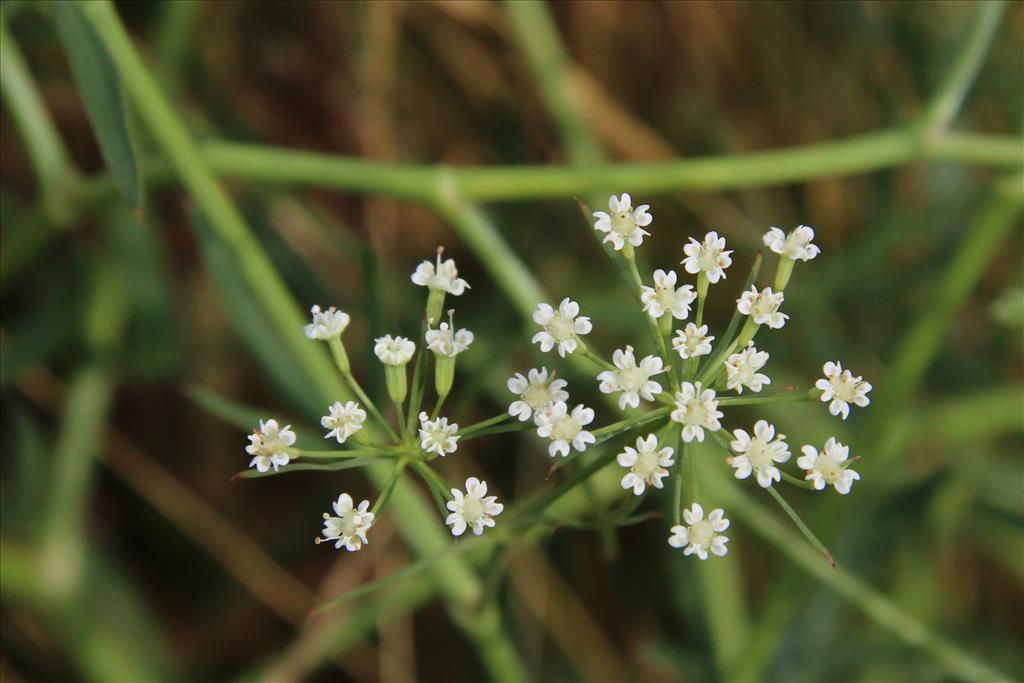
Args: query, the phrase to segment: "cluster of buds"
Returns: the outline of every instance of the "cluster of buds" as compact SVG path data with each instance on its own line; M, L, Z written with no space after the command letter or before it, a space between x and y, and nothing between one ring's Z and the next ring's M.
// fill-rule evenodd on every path
M372 507L367 499L357 504L350 494L342 493L332 505L333 514L325 513L318 543L333 541L336 547L355 552L367 543L367 533L381 513L399 477L409 468L422 477L439 501L443 518L455 537L470 529L476 535L495 525L494 518L504 510L494 495L487 496L487 483L471 476L465 482L465 491L450 486L427 465L431 460L456 453L461 438L484 436L497 421L493 420L460 430L459 425L439 414L454 384L456 357L470 348L475 337L471 331L454 327L454 310L448 310L447 321L438 323L447 295L460 296L470 287L459 275L453 259L443 259L443 249L438 249L436 262L423 261L411 276L412 282L428 289L420 346L410 338L388 334L374 339L373 352L383 366L387 392L393 407L388 416L375 405L354 376L342 336L350 323L350 315L335 308L311 307L312 322L303 328L307 338L327 343L340 374L357 400L335 401L321 419L326 438L340 445L338 450L311 450L298 448L292 426L280 427L275 419L262 420L249 439L248 453L253 456L250 465L260 474L285 472L293 460L332 461L326 464L305 464L302 469L338 469L337 464L362 465L389 459L393 464L392 477ZM423 409L428 375L426 349L433 355L435 400L431 413ZM411 391L408 367L415 357Z

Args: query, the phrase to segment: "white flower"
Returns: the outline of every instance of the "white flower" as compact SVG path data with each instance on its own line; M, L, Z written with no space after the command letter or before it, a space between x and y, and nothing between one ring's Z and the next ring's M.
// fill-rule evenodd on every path
M676 408L670 415L671 419L684 425L681 434L683 441L690 443L695 439L701 442L705 439L704 429L718 431L721 427L719 420L724 414L717 409L718 405L715 391L711 389L703 389L700 382L693 383L683 382L679 391L675 395Z
M408 363L415 351L415 343L408 339L400 336L396 336L386 335L375 340L374 352L382 363L386 365L398 366L402 366Z
M636 441L636 449L626 446L623 452L617 454L617 463L630 471L621 479L621 484L624 489L633 489L634 494L638 496L643 494L648 484L657 488L663 488L662 479L669 475L668 467L673 465L674 449L668 447L658 448L657 438L655 434L650 434L646 437L638 437Z
M791 456L783 434L776 436L775 427L764 420L759 420L755 423L753 437L740 428L733 431L734 439L730 445L736 456L728 458L727 462L736 469L735 475L736 479L744 479L755 473L759 485L765 488L771 487L773 481L781 481L781 473L774 463L783 463L789 460Z
M332 505L334 511L337 516L332 516L327 513L323 513L324 527L321 532L325 541L336 541L335 549L343 547L349 551L358 551L367 541L366 534L374 521L375 515L368 511L369 501L365 500L360 503L358 508L354 507L354 501L349 494L343 493ZM322 542L317 538L317 543Z
M617 371L605 370L596 377L600 382L600 391L604 393L622 392L619 398L619 410L624 410L627 405L635 408L639 406L641 396L648 401L654 401L654 395L662 392L662 386L649 377L664 372L662 359L653 355L643 357L638 366L632 346L628 346L623 350L614 350L613 361Z
M427 329L425 336L428 348L436 354L453 358L468 348L474 339L473 333L466 329L461 329L455 332L453 326L443 321L437 329Z
M631 203L630 194L624 193L618 198L613 195L609 198L609 207L611 214L601 211L592 212L597 220L594 225L595 229L606 234L603 241L612 243L615 250L622 250L627 240L634 247L642 245L644 236L651 234L641 228L648 226L652 221L652 216L648 213L649 205L640 205L634 210Z
M411 277L412 281L417 285L424 286L434 290L439 290L455 296L461 295L469 286L466 281L458 277L458 272L454 259L440 260L444 249L438 249L436 265L427 260L419 264Z
M844 495L849 494L853 481L861 479L859 473L847 467L846 462L849 455L849 447L837 442L834 437L830 437L825 444L823 451L819 454L816 448L810 445L804 445L801 449L803 455L797 459L797 465L806 471L805 479L811 481L816 490L822 490L828 485L833 485L836 491Z
M321 418L321 426L330 430L324 438L336 438L338 443L343 443L352 435L361 429L366 418L367 414L356 402L350 401L343 405L336 401L329 408L329 414Z
M758 292L756 286L751 285L751 290L743 293L737 301L737 307L740 313L751 316L758 325L767 324L769 328L776 329L783 327L789 316L778 311L785 298L783 291L775 292L769 286Z
M713 231L706 234L703 242L699 242L691 237L690 243L684 246L686 257L682 262L687 272L693 274L703 271L710 283L716 283L721 279L726 277L724 270L732 264L731 256L732 250L725 250L726 242L724 237L719 237L717 232Z
M644 311L654 318L659 318L668 311L675 319L684 320L689 315L690 307L696 296L691 285L686 285L676 288L677 275L674 271L665 272L660 269L653 272L654 287L642 286L641 300L644 305Z
M701 560L707 560L709 551L716 556L725 556L727 552L726 544L730 539L720 533L728 529L730 522L724 516L724 511L720 508L712 510L705 521L703 507L697 503L693 503L691 509L683 509L683 517L687 526L679 525L671 527L671 535L668 542L672 547L680 548L685 546L684 555L696 554Z
M533 413L555 402L568 400L569 394L564 389L567 385L567 381L560 379L552 379L548 382L548 373L545 367L539 370L531 368L528 372L528 379L519 373L508 379L507 384L508 390L519 397L518 400L513 401L508 410L509 414L516 417L521 421L527 421Z
M698 327L695 323L691 322L686 325L685 330L676 330L676 336L672 341L672 345L682 359L688 359L710 354L712 350L711 342L716 338L708 335L708 325L704 324Z
M578 451L584 451L588 443L595 443L596 439L591 432L584 430L584 426L592 422L594 418L594 410L578 404L569 415L567 404L562 400L536 412L535 420L538 436L551 439L549 447L549 455L554 458L558 453L565 457L570 453L570 444Z
M458 489L451 489L454 500L448 502L447 507L452 513L446 518L446 524L451 526L451 531L454 536L461 536L469 527L477 535L481 535L485 527L494 527L495 523L493 518L503 511L504 506L496 501L496 496L486 496L487 490L487 483L471 476L465 481L466 491L465 495Z
M746 348L739 352L730 355L726 360L727 382L727 389L734 389L741 395L745 386L756 392L760 392L764 385L771 383L770 377L758 372L769 359L769 353L762 351L758 351L750 341Z
M776 227L771 227L763 237L764 244L775 253L794 260L808 261L816 257L820 252L820 248L811 243L815 235L813 228L802 224L787 235L784 231Z
M815 387L823 392L821 398L823 402L831 402L828 409L832 415L839 416L845 421L849 414L851 402L860 407L865 407L871 403L867 395L872 389L872 385L864 381L861 376L855 376L848 370L844 371L840 362L825 362L823 369L825 377L816 381Z
M333 307L323 310L317 304L311 307L312 323L304 326L304 333L307 338L317 340L325 340L335 337L339 337L349 325L350 315Z
M419 416L420 423L419 434L421 441L421 448L428 453L433 452L442 457L457 450L457 442L460 437L457 433L458 427L457 423L448 424L447 418L439 417L434 420L430 420L426 412L421 412Z
M579 316L579 305L567 297L563 299L556 311L550 304L541 303L533 314L533 320L544 328L532 337L531 343L539 343L542 352L550 352L557 342L559 356L563 357L574 352L577 347L577 335L584 335L590 332L592 327L589 317Z
M278 422L273 419L259 421L259 429L248 436L250 443L245 449L247 453L254 456L249 464L250 468L254 465L259 472L268 472L272 466L275 472L282 466L287 465L290 459L287 449L295 443L296 436L289 425L279 427Z

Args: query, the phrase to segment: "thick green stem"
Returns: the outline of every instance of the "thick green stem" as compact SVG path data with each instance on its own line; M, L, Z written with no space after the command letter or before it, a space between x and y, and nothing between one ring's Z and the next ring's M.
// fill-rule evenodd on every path
M1020 137L970 134L951 134L922 146L915 126L861 135L842 140L780 150L649 163L570 166L530 165L450 168L422 165L389 164L297 150L223 141L206 142L202 155L221 176L282 184L343 189L366 194L401 198L436 206L439 187L448 185L451 192L467 201L505 201L578 196L615 192L625 187L648 196L688 191L707 192L780 185L828 176L834 177L868 173L922 160L943 161L1020 168Z

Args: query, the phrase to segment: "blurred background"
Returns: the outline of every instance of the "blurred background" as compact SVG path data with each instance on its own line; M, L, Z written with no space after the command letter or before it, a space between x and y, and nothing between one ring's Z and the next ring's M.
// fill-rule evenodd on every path
M307 620L310 608L412 562L394 514L386 512L359 554L313 545L322 513L341 491L372 500L376 491L360 473L307 473L232 482L247 465L244 404L314 435L324 407L295 369L236 270L141 123L136 134L147 182L137 211L112 190L99 145L53 20L55 3L5 1L0 129L2 485L0 675L4 680L479 680L488 676L474 645L422 574ZM572 2L526 9L490 2L119 2L116 7L151 72L197 139L247 142L390 162L460 166L654 161L801 146L905 126L919 119L980 13L977 3ZM791 490L790 499L848 573L864 580L904 612L1006 676L1024 678L1024 447L1022 235L1018 199L1005 199L1007 180L1019 188L1022 158L997 163L967 154L958 159L906 160L861 173L739 189L647 193L623 186L655 216L645 269L678 267L686 239L716 228L737 252L728 280L711 290L706 319L721 330L768 226L814 225L824 255L798 267L785 299L790 325L762 339L775 385L810 386L825 361L838 359L876 385L872 406L842 424L817 403L734 413L737 424L768 416L793 442L820 444L834 433L861 458L863 478L847 498ZM830 681L947 680L968 672L904 642L898 622L885 629L798 565L752 522L734 517L729 557L701 566L666 545L665 495L645 501L643 523L613 529L605 513L624 497L610 471L556 531L510 552L501 571L483 575L526 671L536 680L681 681L712 680ZM494 259L437 212L400 198L233 179L230 194L299 305L338 305L354 317L345 339L357 374L380 397L384 382L370 346L385 331L415 337L425 296L407 278L442 243L473 288L457 301L458 322L477 333L444 413L466 425L504 411L508 375L554 360L529 347L532 326L514 303L516 285L495 275ZM604 352L645 339L637 308L569 196L489 204L487 218L553 301L571 295L594 320L593 345ZM1010 3L954 127L970 133L1019 137L1024 116L1024 4ZM549 463L543 444L527 432L481 439L438 466L451 481L484 475L506 503L544 488ZM598 407L598 425L617 419L586 374L555 362L577 399ZM48 117L65 149L42 174L26 138ZM565 48L564 78L552 84L541 53L552 37ZM766 507L772 501L747 480L741 492ZM577 118L552 110L562 96Z

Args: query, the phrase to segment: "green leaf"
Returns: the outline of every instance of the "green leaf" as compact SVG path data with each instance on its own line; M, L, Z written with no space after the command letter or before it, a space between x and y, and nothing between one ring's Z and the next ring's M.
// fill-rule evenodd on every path
M53 4L57 32L68 57L74 79L80 92L98 141L101 152L119 190L129 204L138 211L142 207L141 170L133 137L129 111L126 106L118 72L103 44L85 17L78 2L62 1Z

